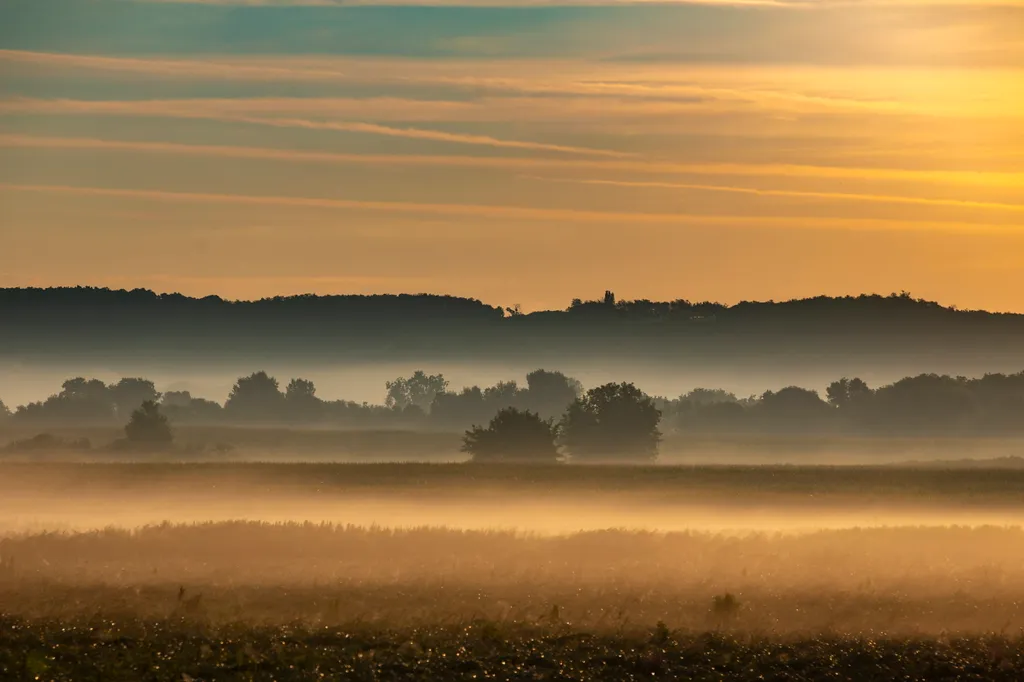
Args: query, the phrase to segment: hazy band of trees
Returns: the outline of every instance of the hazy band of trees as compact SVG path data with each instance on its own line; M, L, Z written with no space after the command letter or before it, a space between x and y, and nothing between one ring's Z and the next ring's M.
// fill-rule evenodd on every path
M563 309L525 312L517 305L493 306L471 298L430 294L400 295L289 296L234 302L214 296L198 298L139 289L131 291L80 287L41 289L0 289L0 355L22 358L83 355L150 356L155 352L200 356L249 353L294 354L322 357L474 357L520 355L541 350L571 354L621 352L627 347L646 354L666 354L678 360L682 349L712 356L746 357L751 354L785 354L804 349L833 357L932 353L1019 356L1019 335L1024 329L1024 315L961 310L911 296L908 292L838 297L821 296L789 301L743 301L733 305L680 298L671 301L621 300L611 290L594 299L574 299Z
M97 379L71 378L48 399L19 406L12 412L0 402L0 424L37 428L128 424L134 412L151 421L165 418L171 424L267 425L406 430L460 430L480 427L467 433L467 449L490 448L486 426L522 436L532 428L540 448L559 438L571 447L572 438L587 440L590 449L653 458L661 433L706 435L744 433L909 436L966 436L1024 434L1024 374L990 374L977 378L924 374L874 388L857 378L842 378L832 382L824 393L793 386L742 398L721 389L697 388L675 398L647 395L631 383L612 383L586 390L579 381L561 372L539 369L527 374L524 386L513 380L453 390L443 375L420 371L385 383L383 404L320 399L313 381L295 377L285 385L262 370L238 379L223 404L182 391L159 392L152 380L128 377L109 384Z

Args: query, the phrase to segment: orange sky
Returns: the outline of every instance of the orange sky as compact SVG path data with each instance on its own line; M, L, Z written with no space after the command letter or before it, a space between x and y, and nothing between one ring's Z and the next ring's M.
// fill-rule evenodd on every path
M253 17L227 30L204 8L185 14L177 3L134 3L138 11L107 14L114 0L101 0L71 26L16 3L0 39L0 286L89 284L247 298L278 294L424 291L470 295L498 304L546 309L613 289L622 297L740 300L903 290L963 307L1024 311L1024 6L1019 3L891 2L832 7L812 0L758 8L680 3L670 7L539 7L512 14L500 8L381 8L305 7L239 8ZM44 0L49 10L68 0Z

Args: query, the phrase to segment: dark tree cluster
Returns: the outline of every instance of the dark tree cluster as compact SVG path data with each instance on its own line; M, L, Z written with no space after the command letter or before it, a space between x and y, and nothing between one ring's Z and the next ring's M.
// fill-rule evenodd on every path
M526 461L557 462L567 459L574 462L655 461L661 434L657 427L662 415L651 399L630 383L610 383L591 389L571 402L558 422L552 417L544 420L538 413L513 407L501 409L486 427L475 426L465 433L463 450L472 455L474 461Z
M263 370L238 379L223 405L182 391L158 392L151 380L128 377L113 383L79 377L68 380L48 399L19 406L12 412L0 402L0 424L52 426L125 425L140 408L152 403L171 424L307 425L370 429L419 429L454 430L495 428L507 433L516 423L525 429L528 418L538 434L546 423L563 456L591 461L620 458L643 460L655 457L662 430L676 434L851 434L889 436L971 436L1024 434L1024 374L988 374L977 379L925 373L874 388L858 378L843 378L830 383L823 395L794 385L743 399L721 389L697 388L675 399L645 396L633 383L610 383L584 392L580 382L560 372L540 369L528 373L524 387L511 380L486 387L472 386L453 392L444 376L421 371L386 382L383 405L321 399L312 380L292 378L285 386ZM490 437L474 430L486 445ZM504 421L491 423L501 413Z
M62 384L61 391L42 401L30 403L17 408L11 418L26 422L49 422L69 424L97 424L124 423L135 409L148 401L157 402L161 396L153 382L142 378L124 378L115 383L107 384L99 380L79 377L67 380Z
M726 304L678 299L669 301L621 300L611 290L595 300L574 299L565 309L523 312L519 307L488 305L476 299L435 295L318 296L308 295L269 298L256 301L231 301L212 296L197 298L138 289L130 291L82 287L45 289L27 288L0 289L0 314L5 330L0 336L0 355L21 359L118 354L148 357L170 350L217 358L249 351L297 353L336 360L341 352L350 357L432 358L439 357L495 357L528 348L543 352L600 353L631 351L679 356L680 349L708 349L726 357L747 357L751 351L791 352L795 346L848 358L852 353L904 356L926 346L933 351L957 352L968 338L977 352L997 352L1019 357L1018 335L1024 331L1024 315L963 311L901 293Z
M169 445L173 440L173 433L168 418L162 413L158 404L151 400L145 402L136 410L132 413L125 428L126 439L129 443L157 448Z
M841 378L828 385L823 399L816 391L798 387L788 387L743 400L724 392L698 389L675 400L659 399L658 404L673 427L682 432L841 433L886 436L1003 435L1024 433L1024 372L1014 374L988 374L976 379L924 373L872 389L860 378Z
M515 380L499 382L493 386L482 388L476 386L464 388L459 392L438 391L434 396L429 409L432 422L440 426L462 428L467 425L485 422L501 409L510 408L535 412L544 419L559 418L570 404L582 394L583 388L579 381L560 372L539 369L527 374L526 387L521 387Z

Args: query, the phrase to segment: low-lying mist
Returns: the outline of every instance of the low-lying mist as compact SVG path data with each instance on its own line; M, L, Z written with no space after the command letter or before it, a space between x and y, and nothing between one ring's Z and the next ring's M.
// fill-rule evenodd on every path
M7 616L37 619L183 619L201 622L403 627L440 626L475 621L617 633L664 623L675 629L702 631L710 629L777 635L832 633L918 634L1012 632L1024 626L1024 472L876 468L754 467L613 467L426 465L287 465L231 464L9 465L0 466L0 601Z
M310 624L378 623L390 627L415 627L476 619L608 631L650 627L661 621L683 629L722 629L774 634L818 632L888 634L1004 631L1024 626L1024 536L1020 528L950 527L835 530L793 535L764 533L741 536L701 532L665 533L611 530L544 536L527 533L424 528L401 530L320 524L234 523L159 526L80 533L13 534L0 542L0 592L6 613L29 618L190 618L213 622L305 623Z

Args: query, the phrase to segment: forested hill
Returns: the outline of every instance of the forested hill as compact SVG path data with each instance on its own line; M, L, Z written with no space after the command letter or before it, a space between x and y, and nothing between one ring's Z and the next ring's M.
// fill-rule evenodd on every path
M0 353L7 357L92 354L210 353L298 354L325 359L363 357L497 357L510 355L583 353L596 355L631 353L662 356L738 354L929 353L1024 353L1024 315L958 310L903 294L832 298L820 297L782 302L744 302L734 305L685 301L618 301L610 291L598 300L574 300L566 309L525 314L465 298L438 295L298 296L242 301L96 288L0 289Z

